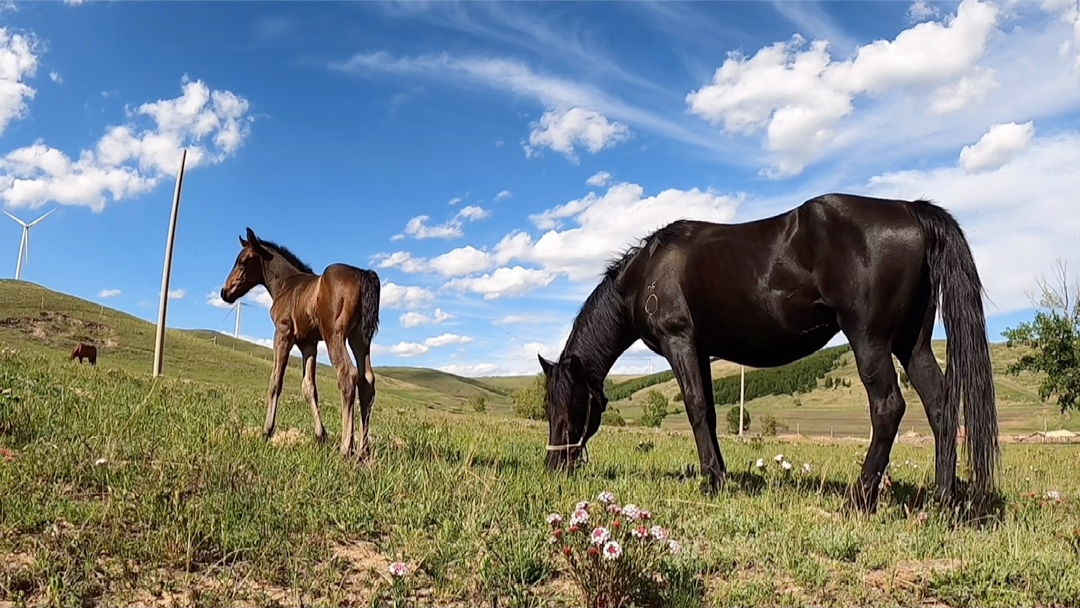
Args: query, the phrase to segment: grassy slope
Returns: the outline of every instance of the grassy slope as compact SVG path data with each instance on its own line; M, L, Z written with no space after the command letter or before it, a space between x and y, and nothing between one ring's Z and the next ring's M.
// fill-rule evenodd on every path
M958 526L923 501L932 479L932 446L903 444L893 450L892 486L876 515L867 519L841 515L844 488L857 477L864 446L721 440L732 478L719 497L706 499L682 472L697 459L691 437L643 429L605 429L590 443L591 463L572 478L543 473L544 423L435 411L391 399L381 403L373 418L375 460L363 467L339 458L334 448L340 427L336 416L326 416L332 446L314 445L305 408L282 408L278 437L270 445L260 439L263 389L241 382L152 382L146 374L72 365L57 356L0 350L0 446L11 459L0 458L0 605L391 605L384 575L389 561L404 560L411 569L405 605L581 605L548 539L544 516L611 489L620 501L651 509L656 523L668 527L684 547L670 574L682 582L678 596L666 598L663 606L888 605L1077 605L1080 601L1080 480L1063 462L1075 461L1076 445L1004 445L1002 484L1008 507L1000 520ZM783 452L797 467L791 476L774 469L773 454ZM1065 502L1049 505L1023 495L1050 491L1061 492ZM747 472L757 457L771 465L765 475ZM645 454L635 448L644 440L654 444ZM923 509L930 513L924 525L914 516ZM801 473L802 462L812 463L812 474Z
M794 397L786 395L764 397L747 401L746 407L753 417L768 413L788 424L792 433L797 429L804 434L826 435L830 434L867 436L870 422L866 392L859 378L853 355L849 353L842 357L843 364L828 375L838 380L848 380L852 386L825 390L823 378L814 391ZM1007 348L1002 342L990 345L998 403L1001 433L1023 433L1042 429L1044 420L1047 429L1066 428L1080 431L1080 416L1067 414L1063 416L1056 405L1042 402L1038 395L1039 377L1026 372L1016 376L1007 375L1006 368L1024 353L1018 348ZM679 392L677 381L671 380L637 392L629 398L614 403L624 417L635 418L640 415L646 393L651 389L659 390L680 413L665 417L662 428L674 430L690 430L682 404L673 400ZM901 387L907 407L902 430L928 435L930 430L922 404L914 387ZM719 361L712 364L714 378L739 374L739 366L725 361ZM940 363L944 363L946 343L938 340L933 346ZM718 410L718 418L726 415L727 407L721 406ZM902 369L894 359L897 371Z

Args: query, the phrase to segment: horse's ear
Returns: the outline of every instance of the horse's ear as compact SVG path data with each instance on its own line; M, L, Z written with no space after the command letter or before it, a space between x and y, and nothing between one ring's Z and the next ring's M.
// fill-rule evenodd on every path
M578 375L584 372L584 367L579 357L575 354L569 354L569 362L571 371L576 375Z
M243 248L247 248L249 244L247 240L246 242L243 237L238 237L240 243Z
M250 227L246 227L246 231L248 242L254 245L258 243L258 239L253 231Z
M542 369L545 376L550 376L551 371L554 365L555 364L547 360L538 353L538 359L540 363Z

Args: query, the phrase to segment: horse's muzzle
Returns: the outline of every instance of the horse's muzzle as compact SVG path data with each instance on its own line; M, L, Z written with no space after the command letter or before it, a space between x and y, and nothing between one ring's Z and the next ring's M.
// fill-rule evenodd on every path
M226 293L226 291L223 287L220 292L220 298L227 303L232 304L233 302L234 301L230 300Z

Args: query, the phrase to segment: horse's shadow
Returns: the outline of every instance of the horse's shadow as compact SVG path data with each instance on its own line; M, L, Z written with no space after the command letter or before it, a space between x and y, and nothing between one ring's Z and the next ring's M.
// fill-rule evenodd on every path
M954 498L948 502L936 500L933 494L933 488L903 480L891 480L888 485L879 489L877 511L891 507L897 507L897 515L906 518L931 510L937 511L942 518L953 525L978 526L1002 520L1005 513L1005 499L999 491L987 497L978 497L967 481L958 479ZM716 496L759 496L769 488L780 488L805 496L837 497L843 499L841 514L855 517L864 513L856 507L859 490L857 482L838 479L826 476L816 477L790 475L785 477L768 477L750 470L742 471L728 471L723 488ZM680 469L654 470L650 472L652 477L683 483L702 483L703 499L709 495L706 483L693 463ZM613 478L614 470L603 472Z

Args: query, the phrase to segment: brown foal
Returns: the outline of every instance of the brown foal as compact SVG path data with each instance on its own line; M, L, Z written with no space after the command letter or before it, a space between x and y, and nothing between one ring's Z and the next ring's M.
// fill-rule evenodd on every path
M265 286L274 301L269 314L275 325L273 370L270 381L264 430L267 439L273 436L278 401L292 347L297 346L303 356L303 393L310 406L314 420L316 440L325 442L325 432L320 416L315 378L318 341L324 341L337 375L342 401L342 437L340 451L343 456L349 456L354 451L354 401L359 396L363 429L359 455L362 460L369 455L369 420L375 396L375 377L370 358L371 344L379 324L380 280L375 272L344 264L330 264L320 276L284 247L259 238L247 227L247 240L240 238L241 249L221 291L221 298L228 303L233 303L257 285ZM363 361L362 375L350 359L347 347L351 350L358 366Z

